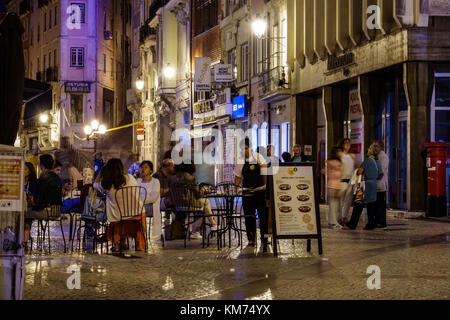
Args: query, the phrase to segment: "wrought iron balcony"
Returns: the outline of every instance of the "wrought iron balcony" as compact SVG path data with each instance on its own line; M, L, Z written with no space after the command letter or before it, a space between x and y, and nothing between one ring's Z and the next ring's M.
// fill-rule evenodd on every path
M148 38L152 36L156 36L156 30L155 28L151 28L146 22L140 29L140 44L143 44Z
M149 21L152 21L156 15L157 11L161 8L165 6L170 0L156 0L150 5L149 10Z
M40 8L48 6L49 2L49 0L38 0L38 7Z
M270 70L265 71L260 74L259 93L261 100L271 103L279 101L290 95L290 86L288 80L288 75L289 71L288 67L279 66L274 68Z
M46 72L45 73L45 81L48 82L58 81L58 67L55 67L51 68L47 68Z
M19 8L19 15L22 16L28 13L30 13L31 9L30 2L32 0L24 0L20 3Z

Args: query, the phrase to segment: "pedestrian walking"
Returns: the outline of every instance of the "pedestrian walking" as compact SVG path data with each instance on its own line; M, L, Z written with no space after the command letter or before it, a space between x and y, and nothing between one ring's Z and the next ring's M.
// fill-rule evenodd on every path
M342 174L343 170L342 169L341 159L342 149L334 147L331 152L329 159L327 161L328 192L329 213L328 214L328 228L332 229L336 228L340 228L338 223L338 219L340 212L340 208L342 189L342 182L341 184Z
M364 182L363 199L354 202L354 206L351 219L343 228L343 230L355 230L358 224L362 212L365 206L367 208L368 222L364 229L365 230L373 230L376 226L376 209L377 187L377 183L378 177L382 174L381 165L377 160L378 150L372 145L369 149L367 157L357 172L358 175L363 175Z
M376 222L377 228L387 228L386 213L386 194L388 189L389 165L389 158L384 150L384 143L381 141L374 142L374 146L379 149L378 159L381 165L382 172L382 176L378 178L377 185L377 189L376 212Z
M351 142L349 138L344 138L338 143L338 147L342 149L341 157L342 169L342 190L340 212L338 222L342 225L348 222L349 209L352 204L353 200L353 185L350 183L355 167L356 158L354 154L350 153L351 146Z
M266 248L267 242L264 236L267 233L268 223L267 211L265 197L266 183L265 178L262 174L262 168L266 168L267 165L264 159L260 154L251 152L249 139L246 138L243 146L245 158L243 162L237 164L235 174L235 184L238 188L242 185L243 188L248 189L252 192L252 196L247 196L243 198L243 207L245 219L246 230L249 246L255 246L256 238L256 212L258 213L261 239L262 243Z

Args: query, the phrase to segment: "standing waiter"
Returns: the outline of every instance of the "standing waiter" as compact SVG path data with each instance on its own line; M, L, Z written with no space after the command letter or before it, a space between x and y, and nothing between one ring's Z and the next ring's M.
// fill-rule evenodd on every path
M260 154L251 152L250 147L250 142L247 137L244 142L245 162L239 161L236 167L235 176L235 184L238 188L242 182L243 189L248 189L253 193L249 196L243 197L243 206L245 218L246 229L249 245L250 246L255 246L256 236L256 211L257 209L260 222L261 243L262 242L266 248L266 245L267 240L263 236L267 233L268 223L267 211L265 195L266 185L266 180L262 169L268 167L264 159Z

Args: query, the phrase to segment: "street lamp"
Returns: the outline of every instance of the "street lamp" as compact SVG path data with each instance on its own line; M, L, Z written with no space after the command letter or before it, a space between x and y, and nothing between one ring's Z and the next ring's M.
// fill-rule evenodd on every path
M98 135L104 135L107 131L106 126L102 124L101 124L96 120L91 121L91 125L87 125L84 127L84 131L87 137L87 140L94 140L94 151L96 154L97 145Z
M138 91L142 91L144 88L145 84L143 80L141 79L143 78L138 78L135 83L136 87L136 88Z
M259 14L256 19L256 20L253 21L252 26L253 31L257 38L260 39L265 35L267 28L267 22L263 19L259 17Z
M46 113L42 113L39 118L41 123L45 123L44 124L48 122L49 118L48 114Z
M163 71L164 75L164 77L168 79L172 79L175 75L175 69L168 64L164 69Z

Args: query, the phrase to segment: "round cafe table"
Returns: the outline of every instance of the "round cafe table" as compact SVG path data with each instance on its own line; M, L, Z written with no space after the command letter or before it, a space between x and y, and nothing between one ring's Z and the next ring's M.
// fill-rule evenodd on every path
M240 214L236 214L235 209L235 204L238 199L252 196L253 192L247 191L243 193L242 192L230 194L226 193L214 193L206 195L205 194L205 198L210 199L216 199L216 205L221 204L214 210L219 211L218 216L223 217L225 224L220 226L217 231L218 242L218 251L222 246L222 236L225 236L228 232L229 248L231 248L231 232L234 231L238 234L239 239L239 243L242 249L242 232L247 231L241 228L242 223L240 223L239 228L236 224L235 219L241 219L245 217ZM224 243L226 243L226 239L224 239Z

